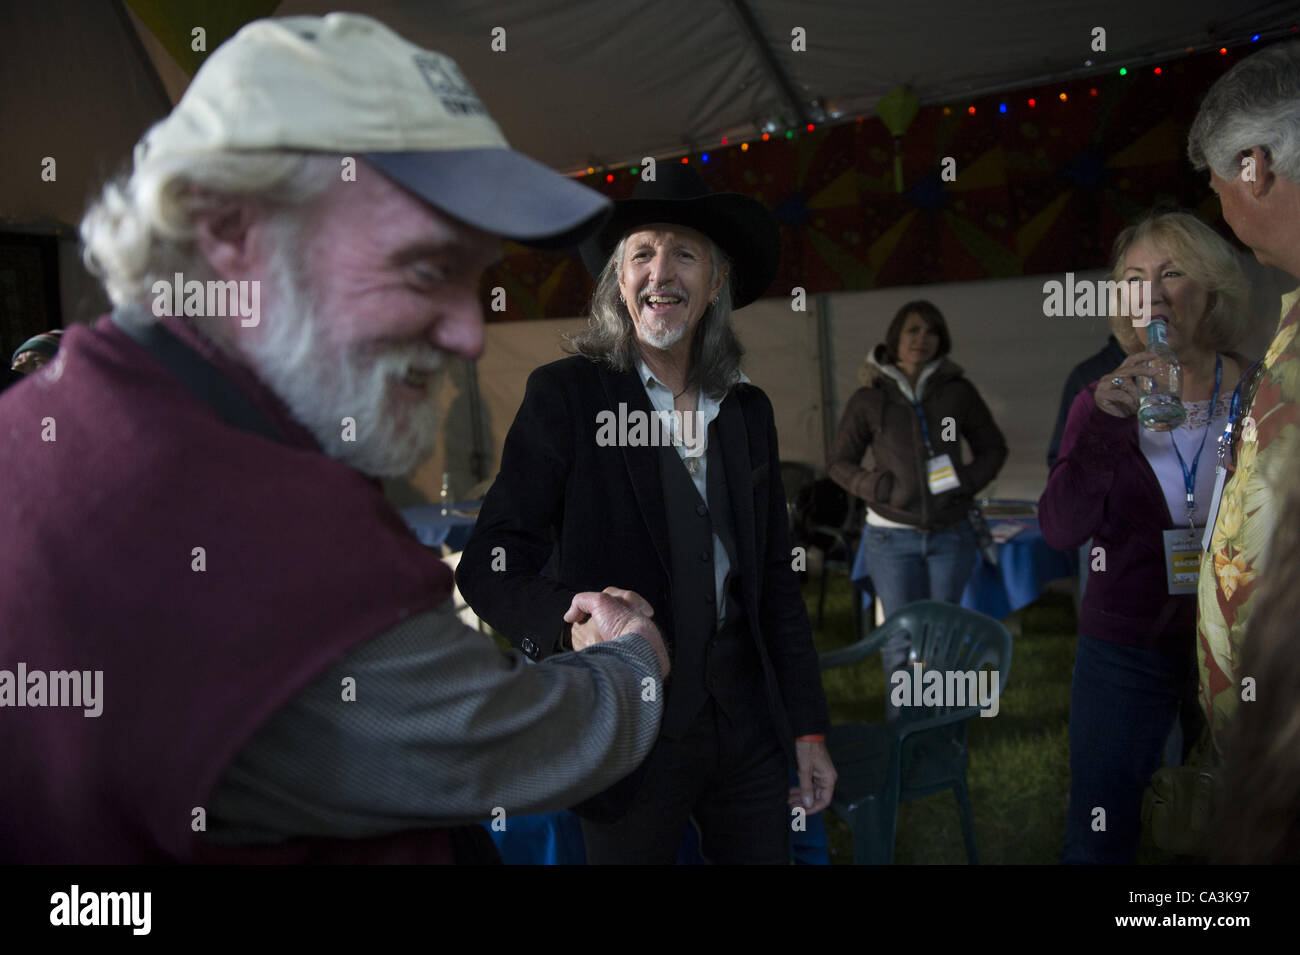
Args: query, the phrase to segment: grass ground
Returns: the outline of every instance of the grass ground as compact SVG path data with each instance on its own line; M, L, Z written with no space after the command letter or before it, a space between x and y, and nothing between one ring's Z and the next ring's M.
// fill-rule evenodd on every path
M1068 790L1068 720L1070 684L1076 640L1074 607L1068 594L1048 595L1021 611L1021 634L1014 638L1011 675L996 718L970 720L968 779L982 864L1056 864L1062 846ZM896 836L895 862L906 864L965 864L966 860L955 796L949 791L901 805ZM878 657L858 665L823 674L832 722L883 722L886 685ZM817 648L822 653L853 643L850 588L844 575L829 581L824 624L813 632ZM828 812L826 819L832 864L852 862L849 827ZM1168 863L1176 860L1150 845L1145 833L1139 863ZM816 581L811 578L803 592L815 626Z

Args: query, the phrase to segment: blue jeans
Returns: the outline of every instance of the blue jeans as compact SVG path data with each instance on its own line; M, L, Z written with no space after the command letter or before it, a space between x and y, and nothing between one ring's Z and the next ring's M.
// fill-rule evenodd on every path
M1153 773L1160 767L1167 739L1176 718L1191 661L1189 656L1177 657L1079 636L1072 683L1069 726L1070 752L1070 788L1062 864L1134 864L1140 839L1142 795Z
M954 528L938 531L877 527L869 524L864 527L867 545L867 568L876 594L880 600L886 617L910 603L927 599L957 604L978 560L978 550L974 533L969 524L963 522ZM886 680L886 715L889 720L897 719L900 711L890 701L891 679L893 672L907 668L910 640L906 633L891 636L882 649L881 658Z

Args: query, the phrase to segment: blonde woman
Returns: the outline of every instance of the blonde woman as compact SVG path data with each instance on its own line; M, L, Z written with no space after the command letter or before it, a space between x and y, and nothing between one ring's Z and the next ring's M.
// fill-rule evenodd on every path
M1071 782L1063 863L1132 864L1139 843L1141 795L1156 768L1182 701L1195 677L1196 586L1169 582L1166 551L1174 532L1205 526L1214 483L1217 438L1225 426L1233 391L1248 365L1233 349L1247 334L1247 286L1235 252L1222 238L1188 212L1154 213L1120 234L1114 246L1111 280L1150 285L1150 317L1166 319L1169 344L1182 366L1182 400L1188 419L1172 432L1152 432L1138 427L1139 382L1153 357L1129 321L1112 324L1128 356L1120 366L1080 393L1072 406L1058 458L1038 507L1042 532L1049 545L1066 551L1092 538L1092 553L1100 555L1083 597L1071 698L1070 735ZM1105 829L1093 829L1097 808L1105 809Z

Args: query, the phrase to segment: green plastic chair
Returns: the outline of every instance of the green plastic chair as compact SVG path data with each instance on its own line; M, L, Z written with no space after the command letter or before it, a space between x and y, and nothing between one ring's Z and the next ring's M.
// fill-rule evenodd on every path
M827 734L827 745L839 776L830 809L853 829L854 864L892 864L899 803L953 789L958 805L969 863L979 864L967 780L967 721L979 714L978 696L969 706L901 706L898 720L881 725L858 723L834 725ZM999 621L956 605L921 600L895 611L881 626L851 646L819 656L821 671L857 663L880 651L886 640L897 631L908 632L923 681L926 671L977 671L987 666L998 673L999 699L1007 687L1012 651L1012 636Z

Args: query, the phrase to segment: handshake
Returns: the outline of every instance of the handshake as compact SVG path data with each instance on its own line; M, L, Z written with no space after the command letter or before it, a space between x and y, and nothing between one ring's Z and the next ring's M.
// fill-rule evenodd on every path
M660 632L650 619L654 611L648 602L633 591L607 587L602 593L584 592L575 595L563 619L572 625L572 647L576 651L632 633L640 635L650 643L658 657L662 677L667 678L670 668L670 662Z

